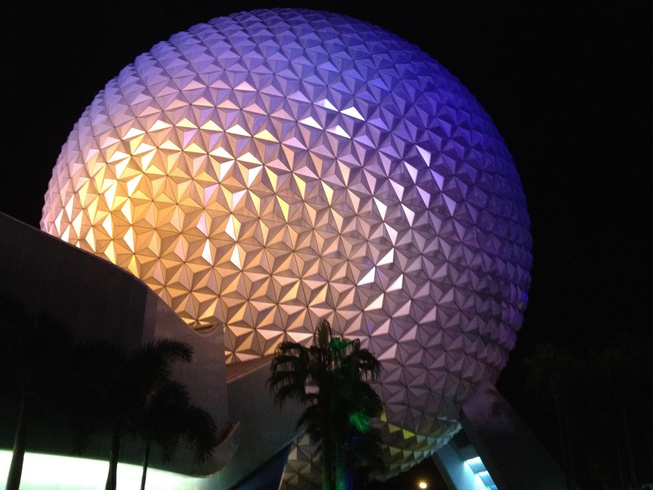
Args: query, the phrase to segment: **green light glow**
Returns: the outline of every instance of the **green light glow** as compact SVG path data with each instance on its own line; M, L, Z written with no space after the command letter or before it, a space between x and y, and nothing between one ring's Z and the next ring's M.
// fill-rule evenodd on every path
M350 424L354 427L361 433L367 433L369 430L370 421L370 417L361 412L353 412L349 414L349 420Z

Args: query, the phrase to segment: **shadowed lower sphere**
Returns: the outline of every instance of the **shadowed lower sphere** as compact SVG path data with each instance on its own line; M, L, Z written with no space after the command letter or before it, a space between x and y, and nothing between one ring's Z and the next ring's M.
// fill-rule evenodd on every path
M460 406L482 380L495 381L514 343L526 304L531 264L529 220L520 181L510 155L489 116L456 78L416 47L378 27L337 14L287 9L240 13L199 24L140 55L101 91L82 115L62 149L47 191L41 229L121 266L149 284L192 328L223 325L228 363L269 356L284 339L309 343L318 318L327 318L338 333L361 340L383 363L379 390L384 402L385 455L391 472L404 470L430 454L457 430ZM311 457L298 448L289 464Z

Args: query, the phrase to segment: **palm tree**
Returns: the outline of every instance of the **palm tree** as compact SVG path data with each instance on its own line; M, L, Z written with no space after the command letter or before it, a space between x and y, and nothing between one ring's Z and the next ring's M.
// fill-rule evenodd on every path
M653 411L653 363L650 356L651 344L647 337L629 332L621 332L610 339L610 343L599 353L590 350L577 352L551 344L537 345L532 355L523 360L528 372L526 389L538 399L543 408L553 408L558 428L559 448L567 479L567 488L602 485L608 488L639 488L639 482L651 480L653 455L648 459L646 452Z
M610 424L613 428L614 440L613 446L617 453L616 458L621 488L640 488L638 482L650 478L651 473L649 464L636 464L646 443L647 431L649 430L652 405L653 381L651 355L651 345L646 337L630 332L621 332L613 338L600 355L594 355L590 361L594 381L591 395L599 402L601 411L608 415ZM644 474L638 475L646 467ZM638 430L632 430L638 426Z
M558 431L558 437L562 462L566 478L566 483L568 490L576 487L574 448L570 424L571 399L575 396L574 375L579 373L581 366L579 362L567 348L548 343L537 345L534 352L523 361L528 371L528 375L526 388L528 392L545 403L551 404L555 412Z
M0 299L0 368L9 380L19 398L19 405L12 458L6 484L6 490L17 490L20 485L29 425L37 407L61 397L70 374L69 362L74 344L72 331L43 312L31 313L16 299L3 296Z
M192 358L192 349L188 344L166 339L158 339L145 344L129 354L123 348L104 342L87 343L80 350L80 356L86 360L81 363L86 365L80 377L80 391L85 393L84 400L86 404L79 404L75 416L78 429L81 435L80 449L90 434L100 429L107 429L111 435L108 473L106 490L115 490L117 481L117 467L120 456L121 439L125 434L137 431L138 424L143 418L143 412L154 397L157 389L172 381L172 366L177 362L190 362Z
M365 447L357 442L364 441L378 447L380 440L377 433L370 430L370 419L380 415L383 407L381 399L368 382L377 380L380 370L380 363L369 350L361 348L360 341L334 337L329 323L325 320L319 320L312 346L307 347L295 342L282 342L271 364L270 389L275 391L275 398L281 405L287 400L294 400L307 406L297 423L297 427L304 426L312 442L319 442L322 456L322 490L344 489L351 485L350 473L355 462L365 462L366 458L362 457L355 458L357 447Z
M152 391L134 429L137 434L141 436L145 443L141 484L141 490L145 489L151 447L154 442L160 446L164 460L169 462L181 440L185 440L194 451L196 460L201 463L210 457L217 442L217 429L214 421L210 414L200 407L192 404L188 390L186 386L174 380L166 379Z

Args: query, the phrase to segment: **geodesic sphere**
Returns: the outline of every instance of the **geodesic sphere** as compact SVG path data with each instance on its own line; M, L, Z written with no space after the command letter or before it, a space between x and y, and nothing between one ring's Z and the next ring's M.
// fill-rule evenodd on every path
M100 92L75 125L53 171L43 210L42 229L131 271L159 294L187 323L197 328L222 323L229 363L272 354L282 340L310 342L317 319L328 318L337 333L360 339L384 363L380 386L390 434L401 445L429 451L455 427L460 405L479 381L496 378L514 344L525 306L531 262L529 224L525 199L512 159L490 118L457 79L419 49L380 28L336 14L298 10L243 12L194 26L138 57Z

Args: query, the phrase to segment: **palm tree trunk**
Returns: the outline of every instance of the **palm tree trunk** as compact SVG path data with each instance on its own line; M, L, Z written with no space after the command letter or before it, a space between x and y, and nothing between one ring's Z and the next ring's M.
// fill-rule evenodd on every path
M335 486L336 490L346 490L347 486L347 482L345 469L344 452L341 446L336 446L335 449Z
M569 405L563 402L562 407L562 414L564 422L564 431L567 460L567 483L572 490L576 490L576 467L574 446L572 438L572 433L571 429L572 425L570 421L571 414L569 412Z
M21 402L14 442L12 458L6 484L6 490L18 490L20 485L22 474L23 465L26 448L26 437L29 414L31 407L31 400L29 394L23 393L21 397Z
M120 441L120 424L115 423L112 434L109 463L109 471L106 486L106 490L116 490L117 482L117 468L119 459Z
M651 442L650 431L649 426L645 424L643 428L643 432L646 446L649 463L651 466L649 467L653 467L653 447Z
M619 427L616 425L621 425L620 422L615 422L613 418L612 424L614 440L617 454L617 464L619 480L619 490L625 490L626 488L623 466L624 464L624 459L621 439L621 435L619 432Z
M143 461L142 476L141 481L141 485L140 489L145 490L146 479L147 475L147 471L149 462L150 448L150 441L148 437L145 442L145 449Z
M330 400L328 386L321 387L317 402L319 407L320 419L320 441L322 444L322 490L334 490L333 481L333 442L331 436L331 423L329 409Z
M565 475L566 483L566 490L572 490L570 481L568 457L566 449L566 440L564 432L563 422L563 418L561 413L561 409L559 400L554 395L554 405L556 414L556 418L558 431L558 439L559 439L562 462Z
M329 439L329 430L322 430L322 436L321 440L322 446L322 490L334 490L332 469L333 467L331 449L331 443Z
M628 463L628 467L630 472L631 482L630 482L633 486L633 488L639 488L637 481L636 473L634 467L634 463L631 443L630 439L629 430L628 417L625 405L621 405L622 426L622 430L624 439L624 443L626 448L626 454Z

